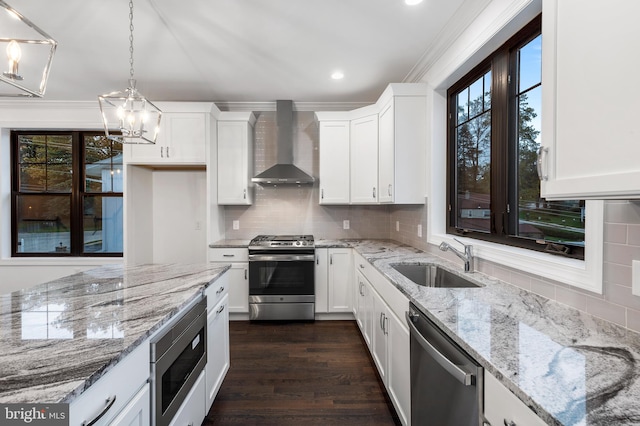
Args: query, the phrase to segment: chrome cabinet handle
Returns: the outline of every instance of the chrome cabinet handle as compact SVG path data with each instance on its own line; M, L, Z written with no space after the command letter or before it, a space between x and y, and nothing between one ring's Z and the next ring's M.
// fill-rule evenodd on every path
M504 419L504 426L517 426L517 425L514 421L510 420Z
M376 189L377 188L373 187L372 195L375 200L376 197Z
M320 257L316 256L316 265L319 265L319 258Z
M216 315L218 315L222 312L224 311L224 305L223 305L216 311Z
M244 272L244 279L247 280L247 269L245 269Z
M366 267L362 264L359 264L360 268L363 269Z
M164 147L161 147L161 158L164 158Z
M247 197L247 191L245 188L243 191L243 199L246 199Z
M542 144L539 148L537 156L537 173L540 181L547 180L548 180L548 174L544 173L543 170L543 156L546 160L549 149L550 148L543 147Z
M383 334L385 334L384 331L384 321L385 315L381 311L379 321L381 329L383 330Z
M233 254L223 254L223 257L235 257L235 255Z
M330 255L330 265L334 264L333 263L333 255Z
M89 421L83 421L80 426L91 426L98 422L109 410L114 404L116 400L116 395L112 395L114 396L108 398L105 402L105 406L100 413L91 420Z
M321 189L321 199L324 199L324 189Z
M388 186L388 196L392 196L392 186L390 183Z
M224 291L225 290L224 286L222 286L216 291L216 295L218 295Z
M169 151L169 147L166 147L166 157L169 158L170 156Z

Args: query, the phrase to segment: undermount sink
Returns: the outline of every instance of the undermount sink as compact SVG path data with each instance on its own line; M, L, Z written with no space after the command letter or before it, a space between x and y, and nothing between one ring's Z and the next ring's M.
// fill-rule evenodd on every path
M391 266L401 274L416 284L428 287L455 288L467 288L480 287L479 285L461 276L455 274L434 264L392 264Z

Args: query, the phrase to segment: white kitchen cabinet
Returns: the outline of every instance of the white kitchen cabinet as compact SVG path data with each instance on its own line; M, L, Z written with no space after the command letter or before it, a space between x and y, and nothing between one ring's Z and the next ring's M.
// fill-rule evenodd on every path
M328 248L316 248L315 253L315 269L314 273L315 291L315 313L328 313L328 296L329 292L328 275Z
M569 199L640 198L640 131L634 123L640 113L640 85L635 83L640 62L640 56L629 51L629 46L640 46L640 28L637 24L637 18L640 14L640 1L616 1L603 8L601 3L576 0L543 0L542 75L542 148L539 171L542 175L541 194L548 199ZM616 83L625 86L621 92L612 86ZM586 65L585 58L594 58Z
M348 183L350 180L350 120L333 120L329 121L320 121L319 126L319 204L349 204L350 200L350 186Z
M89 423L103 413L96 425L107 425L121 412L125 409L136 409L128 407L138 396L145 397L137 394L147 384L150 373L150 349L148 340L146 340L95 382L77 398L70 403L69 410L69 425L80 425L84 422ZM140 414L148 416L149 412ZM129 418L128 414L124 417Z
M424 204L425 192L424 184L425 180L425 157L427 130L426 95L408 96L392 96L390 89L384 93L386 97L391 96L381 110L379 114L378 171L378 202L383 203L410 204ZM408 93L415 91L420 92L420 86Z
M354 303L356 320L366 344L371 351L372 345L373 323L372 321L373 307L373 292L370 284L360 271L356 271L356 298Z
M218 154L217 158L218 182L218 205L250 205L253 201L253 185L251 181L253 173L253 127L255 123L255 117L252 113L224 112L220 114L217 126L217 144Z
M350 152L350 191L351 195L350 199L352 204L374 204L378 202L378 114L373 114L368 116L356 119L351 121L350 131L351 135Z
M352 269L352 250L348 248L333 248L328 250L328 311L332 313L343 312L352 312Z
M409 300L381 274L359 255L355 253L354 257L357 285L360 289L359 294L356 318L360 318L359 323L364 338L368 345L374 362L402 424L406 425L410 424L410 337L408 328L404 321L404 313L408 308Z
M209 261L212 262L230 264L231 268L225 273L228 275L229 297L229 305L228 309L230 313L235 313L248 314L249 310L248 300L249 296L248 270L249 266L248 261L248 249L244 248L211 248L209 251Z
M352 313L353 308L352 303L352 295L353 291L352 282L352 250L348 248L316 248L315 289L316 296L315 309L315 313Z
M203 422L206 415L205 398L205 372L203 371L186 397L183 403L176 413L170 424L172 426L201 425Z
M210 110L212 104L203 104L201 108L209 109L205 112L163 112L158 136L155 144L127 144L124 149L124 156L125 162L130 164L167 165L206 165L206 151L209 138L211 117ZM178 103L175 108L181 107Z
M537 426L544 426L546 423L542 420L517 397L512 393L491 374L485 370L484 375L484 415L486 420L490 426L516 425Z
M215 398L230 367L229 328L229 296L225 292L223 298L214 306L208 310L207 323L207 362L205 370L206 398L206 404L205 408L207 413L213 403Z
M145 426L150 424L150 384L145 384L142 388L116 417L111 423L112 426Z

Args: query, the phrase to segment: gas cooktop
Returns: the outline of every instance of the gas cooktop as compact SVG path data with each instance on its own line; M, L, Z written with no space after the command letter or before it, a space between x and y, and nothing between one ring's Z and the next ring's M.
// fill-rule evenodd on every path
M304 248L306 249L315 247L314 239L313 235L260 235L251 240L249 245L249 249L281 248Z

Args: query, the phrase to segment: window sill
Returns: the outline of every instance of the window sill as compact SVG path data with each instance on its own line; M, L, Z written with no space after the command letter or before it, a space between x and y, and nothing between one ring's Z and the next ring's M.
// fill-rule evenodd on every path
M8 258L0 259L0 267L5 266L97 266L115 264L121 264L125 261L120 257L114 258L92 257L67 257L63 258L43 257L26 257L24 258Z

